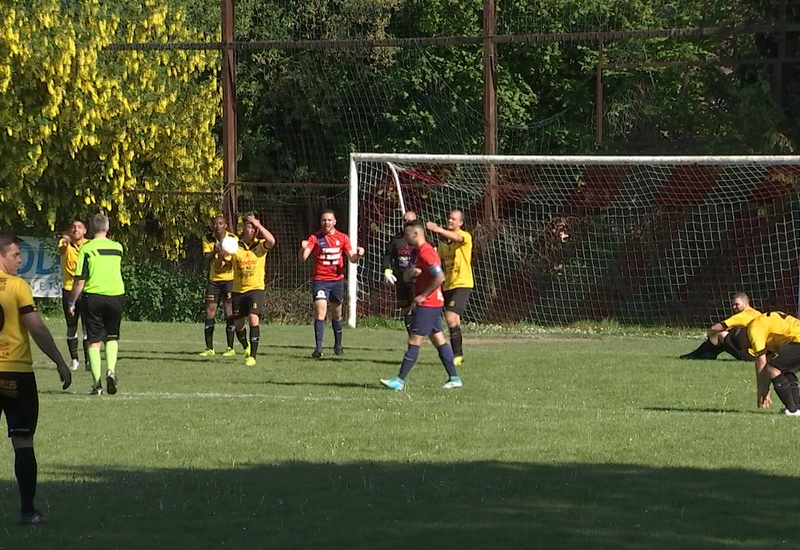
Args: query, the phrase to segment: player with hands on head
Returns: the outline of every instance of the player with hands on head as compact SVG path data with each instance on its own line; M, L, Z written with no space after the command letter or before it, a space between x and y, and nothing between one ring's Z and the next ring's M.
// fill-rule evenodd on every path
M259 321L264 309L266 278L266 256L276 243L276 239L261 223L255 216L248 216L243 224L238 250L232 255L233 271L233 284L232 305L236 336L245 349L245 365L249 367L255 366L260 339ZM249 326L249 342L245 326L246 321Z
M344 298L345 256L352 263L356 263L363 257L365 252L362 246L353 251L348 235L336 229L336 216L332 209L324 209L320 217L321 229L301 242L300 259L305 261L314 254L314 271L312 289L312 297L314 308L314 322L315 348L311 357L320 360L323 356L323 340L329 303L332 307L331 316L334 335L334 353L339 356L344 354L342 342L343 332L343 306Z
M406 278L405 273L410 265L412 249L405 237L405 224L418 220L414 211L406 211L403 217L403 229L389 240L382 261L383 276L386 283L395 286L396 301L397 307L401 308L407 332L410 328L411 310L411 302L413 298L413 286Z
M449 213L447 225L447 230L432 222L426 223L426 228L441 237L437 250L443 264L445 276L444 285L445 314L450 334L450 340L455 356L455 365L460 366L464 359L461 327L461 318L466 308L468 300L474 286L474 280L472 266L472 259L473 243L471 234L463 229L464 225L464 216L462 211L454 210Z
M453 352L443 333L442 322L442 310L444 306L444 298L441 286L445 279L440 259L433 246L426 241L424 229L420 221L407 223L405 230L408 243L415 249L414 260L414 267L408 270L408 279L414 281L414 296L411 306L411 319L407 349L396 377L380 380L382 385L399 392L405 388L406 379L417 360L421 344L427 335L436 347L441 361L448 375L448 380L443 387L447 389L461 388L463 384L456 370Z
M45 522L44 515L34 508L38 469L33 445L39 411L38 392L33 367L29 335L37 345L55 364L65 391L71 384L71 372L38 312L28 283L17 276L22 260L19 247L21 240L11 233L2 231L0 235L0 351L0 410L6 418L8 432L15 454L14 469L19 491L21 507L19 520L21 524L33 524Z

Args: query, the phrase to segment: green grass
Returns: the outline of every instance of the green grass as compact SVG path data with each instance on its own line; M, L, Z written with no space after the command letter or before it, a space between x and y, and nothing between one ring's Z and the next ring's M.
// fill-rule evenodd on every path
M756 411L752 365L721 359L715 362L682 362L675 358L698 343L686 337L468 335L465 344L468 361L461 369L465 389L448 393L440 388L446 378L433 348L427 344L403 394L380 389L377 378L394 375L404 350L403 331L377 328L345 331L346 357L308 360L311 327L264 326L258 368L245 369L242 358L201 360L202 326L126 323L120 348L120 394L90 398L88 373L78 372L71 390L61 393L56 374L40 353L35 357L42 406L36 444L40 476L37 504L49 515L49 524L35 529L16 526L18 505L10 445L0 465L0 549L220 548L633 548L797 548L796 511L800 505L800 420L777 416L778 401L769 412ZM63 325L53 321L54 335L63 342Z

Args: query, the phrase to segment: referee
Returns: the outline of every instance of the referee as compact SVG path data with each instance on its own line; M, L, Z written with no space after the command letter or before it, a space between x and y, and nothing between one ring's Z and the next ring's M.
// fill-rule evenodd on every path
M406 211L403 217L403 226L398 234L394 235L389 241L385 252L382 258L382 266L385 282L395 287L397 307L401 308L407 332L410 330L411 316L411 305L413 297L413 283L408 282L404 276L405 270L411 266L411 259L412 247L408 244L405 234L405 226L417 220L416 212Z
M120 244L107 238L109 227L108 217L102 214L95 214L90 223L95 238L82 246L79 252L74 285L69 301L70 313L74 314L76 302L83 291L82 308L86 326L90 363L93 380L92 395L102 395L101 374L101 358L100 353L101 343L105 342L107 364L106 387L108 393L114 395L117 391L117 378L115 372L118 353L118 343L125 291L121 271L123 249Z

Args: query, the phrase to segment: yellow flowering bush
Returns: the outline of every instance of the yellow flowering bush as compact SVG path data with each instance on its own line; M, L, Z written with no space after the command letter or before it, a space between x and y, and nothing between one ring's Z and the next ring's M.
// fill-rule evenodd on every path
M212 38L187 26L183 12L152 0L125 7L133 17L120 18L101 0L74 0L67 6L58 0L3 0L0 9L0 226L59 229L74 216L85 218L100 210L109 214L122 239L172 257L178 254L185 234L197 231L219 208L217 197L177 192L219 191L221 187L221 160L213 127L220 112L219 51L109 51L104 48L115 42L205 42Z

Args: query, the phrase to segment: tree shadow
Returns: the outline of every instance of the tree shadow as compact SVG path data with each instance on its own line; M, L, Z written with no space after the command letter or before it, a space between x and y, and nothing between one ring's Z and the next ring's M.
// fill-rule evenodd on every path
M727 414L754 414L761 415L768 414L762 411L754 410L730 409L699 407L646 407L641 409L645 411L666 412L693 413L711 413L718 414L722 413Z
M47 468L47 474L65 481L40 483L37 500L49 517L48 524L34 529L15 526L16 488L8 482L0 489L7 548L134 549L162 547L176 549L215 548L321 548L332 549L435 548L439 550L472 548L713 549L790 547L797 537L793 515L779 511L797 509L800 479L735 469L660 468L618 464L543 464L484 462L427 463L368 462L335 464L298 462L272 465L262 464L210 470L182 469L129 470L73 465Z

